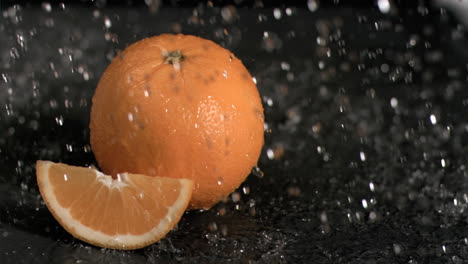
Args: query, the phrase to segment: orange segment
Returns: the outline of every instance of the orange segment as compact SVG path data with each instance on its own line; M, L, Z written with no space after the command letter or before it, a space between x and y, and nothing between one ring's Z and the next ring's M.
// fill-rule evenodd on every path
M123 249L132 249L141 248L157 241L163 237L172 229L182 216L188 205L191 197L193 186L192 180L160 177L150 177L138 174L122 173L115 179L92 168L79 167L45 161L37 161L36 170L39 189L47 206L59 223L70 233L77 238L94 245L108 248Z

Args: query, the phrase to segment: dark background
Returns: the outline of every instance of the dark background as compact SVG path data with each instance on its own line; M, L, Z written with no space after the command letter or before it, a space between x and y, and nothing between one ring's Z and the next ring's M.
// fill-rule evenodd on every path
M391 263L463 263L468 260L468 199L467 150L468 136L467 107L468 45L465 26L448 10L424 1L393 1L391 13L381 13L376 1L321 1L317 10L309 10L306 1L290 1L279 3L271 1L213 1L213 7L205 2L187 1L163 1L159 7L152 9L143 1L94 1L52 2L50 12L47 4L28 1L13 2L2 0L0 14L0 257L2 263ZM208 211L187 212L176 229L158 243L137 251L119 251L96 248L74 239L59 226L42 202L36 186L34 164L38 158L82 166L97 165L89 145L88 121L92 94L101 74L115 54L136 40L165 32L193 34L210 39L231 50L241 59L257 81L265 108L266 122L266 142L258 167L237 192L241 197L240 202L227 201Z

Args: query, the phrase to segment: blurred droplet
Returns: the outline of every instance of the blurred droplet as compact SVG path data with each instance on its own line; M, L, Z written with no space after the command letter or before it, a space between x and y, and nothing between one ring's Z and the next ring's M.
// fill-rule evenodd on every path
M277 8L276 7L273 11L274 18L278 20L281 19L282 15L282 13L281 9Z
M275 33L273 32L269 32L265 31L263 35L262 48L268 52L272 52L276 50L280 50L282 47L282 41L280 37Z
M112 21L108 18L110 17L105 16L104 19L104 24L107 29L111 27L112 27Z
M362 202L362 206L365 210L366 209L368 208L368 204L366 199L362 199L361 204Z
M231 194L231 198L234 203L236 203L240 201L241 199L241 197L240 193L236 192L234 192Z
M235 21L238 17L238 15L236 7L232 5L230 5L223 7L221 10L221 15L223 19L226 23L231 23Z
M401 246L398 244L393 244L393 249L395 254L397 255L401 254L402 248L401 250Z
M319 7L319 1L317 0L309 0L307 1L307 5L308 9L312 12L315 12Z
M150 13L154 13L153 14L158 12L161 6L161 0L145 0L145 2L149 9Z
M50 3L46 2L43 2L42 5L41 4L43 10L47 12L51 12L52 11L52 7Z
M301 194L301 189L299 187L295 186L290 186L289 188L288 186L287 192L290 197L299 197Z
M251 173L252 171L252 174L260 178L263 178L264 176L264 174L258 166L256 166L252 169Z
M437 124L437 119L435 115L433 114L431 114L430 117L430 121L433 125Z
M390 1L392 0L377 0L377 5L380 11L385 14L390 12L391 10L391 5Z
M392 97L390 101L391 106L392 108L396 108L398 105L398 100L396 98Z
M363 163L364 162L366 161L366 157L365 153L361 151L360 154L360 159Z
M64 120L62 115L61 115L57 117L56 116L55 120L57 124L57 125L62 126L63 126L63 124Z

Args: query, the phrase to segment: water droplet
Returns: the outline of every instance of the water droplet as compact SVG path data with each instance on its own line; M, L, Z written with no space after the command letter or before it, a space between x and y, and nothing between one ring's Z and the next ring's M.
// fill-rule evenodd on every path
M446 163L445 159L441 159L441 165L444 169L446 167Z
M252 174L253 174L258 177L261 178L265 177L264 176L264 174L258 166L255 166L252 170Z
M273 149L269 148L266 150L267 157L271 160L273 160L275 157Z
M282 15L282 13L281 9L277 8L276 7L273 11L273 14L276 20L277 18L277 20L281 19Z
M287 192L290 197L299 197L301 194L301 189L299 187L295 186L291 186L287 188Z
M106 28L110 28L112 25L112 23L110 19L106 16L105 18L104 16L104 24Z
M397 98L393 97L392 97L390 101L391 106L392 108L396 108L398 106L398 102Z
M250 188L246 186L242 188L244 194L247 195L250 193Z
M366 199L362 199L361 203L362 203L363 208L367 209L368 208L368 204Z
M218 229L218 227L216 223L215 222L211 222L208 226L208 229L212 232L217 231Z
M316 11L319 7L319 1L317 0L308 0L307 2L307 6L310 11L312 12Z
M42 4L42 9L47 12L51 12L52 11L52 7L50 3L46 2L45 2L43 3Z
M55 119L56 123L60 126L63 126L64 121L63 116L59 115L61 116L56 117Z
M145 0L145 2L149 9L150 13L154 13L153 14L158 12L161 5L161 0Z
M369 214L369 218L371 221L375 221L377 218L377 214L374 212L370 212Z
M266 102L269 107L272 107L274 103L273 104L273 99L268 97L266 101Z
M360 157L361 161L365 162L366 161L366 157L365 153L361 151L360 153Z
M257 80L256 77L253 77L252 79L255 84L257 84Z
M228 232L228 228L227 225L221 225L220 229L221 233L223 236L227 236Z
M321 146L317 146L316 151L317 149L317 153L321 154L323 152L323 148Z
M88 144L87 144L83 146L83 150L86 154L87 153L91 152L91 146Z
M83 75L83 79L86 81L88 81L90 79L90 75L89 72L85 71L82 75Z
M226 78L228 77L228 74L226 70L224 70L223 73L223 77Z
M234 21L238 18L237 10L235 6L231 5L227 5L221 9L221 16L224 21L228 23L232 23Z
M93 11L93 17L95 18L99 18L101 14L101 12L100 11L96 9L96 10Z
M144 95L145 97L149 97L150 93L150 90L149 89L145 89L144 91Z
M437 119L435 115L433 114L431 114L430 117L430 121L433 125L437 124Z
M262 48L268 52L272 52L276 50L280 50L282 46L283 43L281 38L276 33L272 32L265 31L263 34L262 47Z
M375 190L375 184L372 182L370 182L369 184L369 188L373 193Z
M377 5L379 9L382 13L389 13L391 9L391 5L390 0L377 0Z
M236 192L234 192L231 194L231 198L234 203L236 203L240 201L241 199L241 197L240 193Z
M281 69L287 71L291 70L290 69L290 64L286 62L281 62Z
M223 184L223 178L219 177L217 183L219 186Z
M66 174L64 174L64 180L67 181L68 181L68 175Z
M393 253L394 251L396 255L400 255L401 251L401 246L398 244L393 244Z
M128 113L128 119L130 122L134 121L134 115L132 113Z
M327 214L326 212L321 212L320 217L320 221L323 223L328 223L328 219Z
M73 152L73 148L71 144L66 144L66 150L69 152Z

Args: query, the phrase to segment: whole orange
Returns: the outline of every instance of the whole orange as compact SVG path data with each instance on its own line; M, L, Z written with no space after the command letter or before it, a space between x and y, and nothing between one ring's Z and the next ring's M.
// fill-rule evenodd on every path
M191 208L209 208L232 192L243 182L257 162L264 142L264 120L263 109L258 91L251 76L242 63L229 51L211 41L196 36L164 34L139 41L131 45L115 58L105 71L96 89L92 103L90 127L92 149L100 167L105 173L113 175L124 172L179 178L193 179L195 183L192 198L190 204Z

